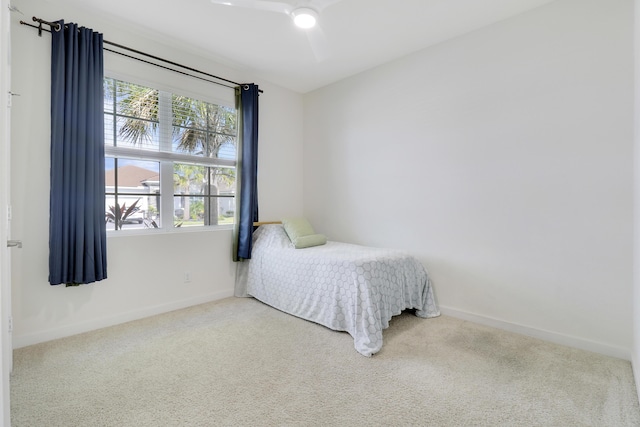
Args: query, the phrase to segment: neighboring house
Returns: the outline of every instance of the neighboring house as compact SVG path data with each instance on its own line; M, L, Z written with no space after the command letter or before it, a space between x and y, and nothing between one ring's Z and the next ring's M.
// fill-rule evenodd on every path
M118 168L118 184L120 188L126 187L135 188L149 187L150 184L159 183L159 176L158 172L132 165L128 165ZM105 186L113 190L115 186L115 169L105 171Z

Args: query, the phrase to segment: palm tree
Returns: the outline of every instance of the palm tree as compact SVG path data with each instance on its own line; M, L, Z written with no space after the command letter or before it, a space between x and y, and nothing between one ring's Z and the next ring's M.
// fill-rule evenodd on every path
M141 145L145 142L151 142L152 136L158 131L158 103L159 95L157 90L150 88L111 79L105 79L104 87L106 96L112 105L115 104L117 109L116 113L122 117L123 123L118 132L119 138L135 145Z
M172 95L173 121L173 138L178 150L192 154L202 155L208 157L218 157L220 148L226 144L235 145L237 118L235 110L230 108L207 103L182 96Z
M222 147L232 146L235 152L237 128L237 115L235 109L208 103L179 95L172 95L172 147L173 151L214 158L218 158ZM133 84L105 78L105 93L109 95L111 102L116 104L117 113L121 121L117 136L122 140L134 145L141 145L151 142L159 130L159 106L160 98L158 90ZM235 182L235 169L231 168L212 167L206 169L208 175L203 176L203 182L210 182L218 187L228 187ZM189 192L183 181L188 175L179 175L176 187ZM185 206L184 219L188 219L189 211Z
M185 96L172 95L173 135L173 146L175 151L215 158L219 156L221 147L227 145L236 146L237 123L237 115L235 109L199 101ZM159 125L158 116L159 95L158 90L129 83L105 79L105 92L117 101L118 114L122 119L122 124L119 128L118 134L119 138L135 145L139 145L152 140L153 135L157 134Z
M199 183L201 186L204 182L204 167L184 164L174 164L174 188L178 189L181 194L185 194L184 199L184 205L183 220L190 220L190 198L189 194L192 194L191 187L192 183Z

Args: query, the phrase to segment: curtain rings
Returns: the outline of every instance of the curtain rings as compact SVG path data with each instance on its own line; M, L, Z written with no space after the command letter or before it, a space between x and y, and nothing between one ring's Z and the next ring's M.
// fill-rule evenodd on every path
M58 23L54 23L47 21L41 19L34 16L33 15L32 19L34 22L38 22L38 34L41 38L43 29L43 24L49 25L51 29L52 30L56 30L54 31L59 32L61 29L61 25Z

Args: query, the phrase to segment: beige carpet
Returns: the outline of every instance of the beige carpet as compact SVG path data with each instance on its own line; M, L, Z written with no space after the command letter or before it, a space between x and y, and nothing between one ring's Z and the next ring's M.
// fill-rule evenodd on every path
M280 312L251 299L232 298L114 327L16 350L14 371L11 381L11 426L426 426L640 426L640 411L629 362L569 348L443 316L426 320L407 314L396 317L384 334L385 343L380 353L367 359L355 351L351 337Z

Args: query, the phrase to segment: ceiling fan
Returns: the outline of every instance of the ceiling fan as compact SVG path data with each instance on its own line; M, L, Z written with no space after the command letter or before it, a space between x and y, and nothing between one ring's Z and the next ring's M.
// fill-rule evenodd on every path
M217 4L238 7L249 8L271 12L283 13L290 16L298 27L307 30L307 36L315 56L318 61L322 61L328 57L328 49L326 40L323 32L318 23L320 13L327 7L342 0L292 0L290 3L285 0L211 0L212 3Z

